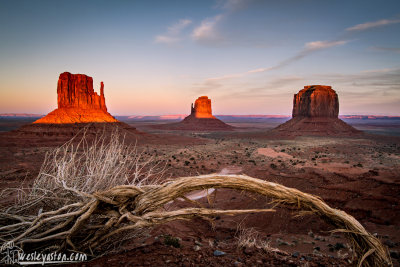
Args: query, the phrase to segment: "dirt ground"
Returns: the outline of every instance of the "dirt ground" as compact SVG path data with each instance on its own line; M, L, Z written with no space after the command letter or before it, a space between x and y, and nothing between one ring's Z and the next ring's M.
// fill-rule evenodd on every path
M133 124L140 131L156 134L160 138L139 144L139 148L145 157L153 157L153 161L167 166L163 179L172 179L176 177L215 173L231 174L236 173L274 182L319 196L331 206L345 211L356 218L369 231L381 239L391 252L393 263L399 267L400 239L400 137L367 134L363 136L347 138L323 137L301 137L286 139L272 137L267 134L268 125L251 125L246 122L246 127L234 132L181 132L154 130L147 124ZM217 216L212 222L199 219L169 223L152 229L145 238L125 241L119 248L119 252L110 254L79 265L92 266L279 266L336 266L351 265L352 260L348 242L340 235L331 233L332 228L317 217L308 215L300 216L296 211L280 208L273 214L251 214L244 216ZM31 183L38 173L46 151L66 140L63 136L25 138L7 133L0 133L0 187L4 189ZM256 195L225 189L219 189L209 193L208 199L201 191L196 197L204 206L225 209L267 208L273 206L268 199ZM251 229L257 232L257 238L264 245L260 248L239 248L238 242L245 234L242 229ZM164 208L169 210L193 205L185 200L177 200Z

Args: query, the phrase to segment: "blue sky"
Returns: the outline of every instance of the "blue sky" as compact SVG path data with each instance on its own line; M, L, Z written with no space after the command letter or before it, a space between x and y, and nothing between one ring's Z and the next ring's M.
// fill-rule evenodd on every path
M182 1L2 1L0 6L0 112L47 113L56 107L56 86L59 74L65 71L92 76L98 91L100 81L104 81L107 107L113 115L140 115L184 114L189 112L190 105L199 95L207 95L213 100L213 114L291 114L293 94L309 84L331 85L339 94L340 114L400 115L400 1L353 1L295 0L267 1L247 0Z

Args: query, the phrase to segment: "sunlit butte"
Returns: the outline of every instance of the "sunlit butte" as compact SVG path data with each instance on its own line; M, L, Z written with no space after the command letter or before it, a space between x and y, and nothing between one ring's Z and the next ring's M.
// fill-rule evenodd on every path
M213 101L213 115L230 114L259 114L290 115L293 95L306 85L317 84L331 85L340 97L340 114L398 115L400 99L400 63L399 42L400 21L398 15L398 1L385 1L385 5L375 1L339 1L334 5L324 1L261 1L255 0L211 1L127 1L108 2L88 1L0 1L0 33L2 37L0 44L0 113L21 113L46 114L57 108L57 82L60 73L67 72L93 77L94 90L99 94L100 81L104 82L108 112L112 115L156 115L189 114L188 103L205 94Z

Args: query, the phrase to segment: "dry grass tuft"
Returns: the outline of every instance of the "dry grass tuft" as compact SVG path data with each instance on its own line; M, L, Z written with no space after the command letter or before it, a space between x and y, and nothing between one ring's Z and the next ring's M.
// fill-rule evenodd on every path
M239 248L255 248L264 250L266 252L276 252L282 254L283 254L283 252L277 248L275 248L271 247L270 242L262 239L261 235L256 229L252 228L242 228L239 226L235 237L237 241L237 244Z

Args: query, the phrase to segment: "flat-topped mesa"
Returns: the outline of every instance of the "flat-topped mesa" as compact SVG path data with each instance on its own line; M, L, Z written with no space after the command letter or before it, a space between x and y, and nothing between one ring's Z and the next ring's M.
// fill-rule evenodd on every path
M304 135L321 136L350 136L363 134L359 131L338 118L339 106L338 95L330 86L318 85L309 85L311 86L306 86L296 94L294 96L293 102L292 119L271 130L271 133L275 134L279 134L283 136L300 136Z
M304 88L294 95L292 117L311 117L309 118L321 117L338 118L339 108L338 94L329 86L319 85L310 85L308 86L304 86Z
M60 74L57 87L58 101L58 108L70 108L93 109L99 109L107 112L104 95L104 85L101 81L100 96L94 91L93 86L93 78L83 74L72 74L68 72L63 72L65 73Z
M72 74L68 72L65 72L60 74L57 85L58 108L48 114L44 117L34 122L34 123L59 124L80 123L105 122L119 122L107 112L107 108L105 103L104 90L104 83L101 81L100 88L100 96L93 89L93 78L83 74Z
M212 115L211 100L206 96L202 96L198 98L197 98L193 107L193 103L192 102L191 109L191 115L196 117L197 118L216 118Z

